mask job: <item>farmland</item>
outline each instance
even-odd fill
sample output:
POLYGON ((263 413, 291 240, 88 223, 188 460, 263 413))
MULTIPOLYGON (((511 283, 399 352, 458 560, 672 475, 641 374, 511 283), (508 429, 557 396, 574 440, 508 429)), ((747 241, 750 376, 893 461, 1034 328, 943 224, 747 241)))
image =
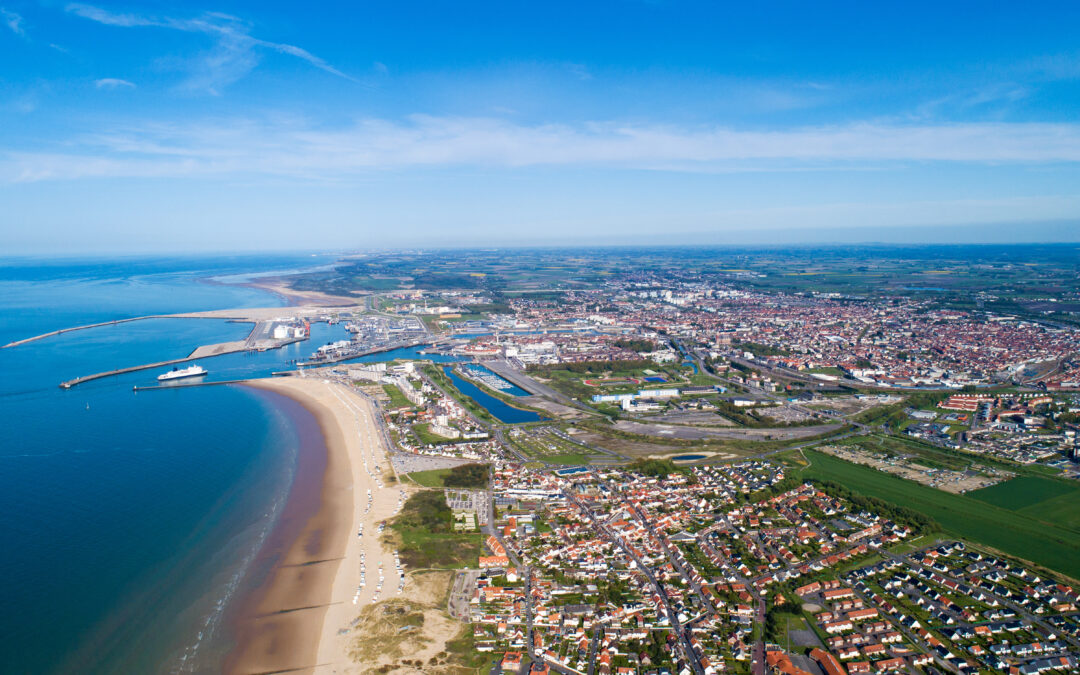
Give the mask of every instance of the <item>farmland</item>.
POLYGON ((1059 496, 1078 492, 1080 488, 1074 487, 1065 482, 1036 476, 1021 476, 1006 482, 984 489, 972 492, 970 496, 984 502, 1005 508, 1010 510, 1019 511, 1059 496))
POLYGON ((1064 480, 1047 478, 1039 476, 1020 476, 1003 483, 970 493, 970 497, 1023 514, 1042 521, 1059 524, 1064 527, 1080 530, 1080 486, 1064 480))
MULTIPOLYGON (((810 450, 804 452, 812 464, 800 473, 801 477, 836 481, 856 492, 920 511, 936 520, 947 533, 992 547, 1010 555, 1026 559, 1074 578, 1080 578, 1080 538, 1071 519, 1063 519, 1059 522, 1049 522, 1035 517, 1026 511, 1015 511, 966 495, 951 494, 810 450)), ((1054 504, 1053 513, 1067 511, 1067 505, 1054 504)), ((1052 502, 1070 495, 1059 495, 1047 501, 1052 502)))

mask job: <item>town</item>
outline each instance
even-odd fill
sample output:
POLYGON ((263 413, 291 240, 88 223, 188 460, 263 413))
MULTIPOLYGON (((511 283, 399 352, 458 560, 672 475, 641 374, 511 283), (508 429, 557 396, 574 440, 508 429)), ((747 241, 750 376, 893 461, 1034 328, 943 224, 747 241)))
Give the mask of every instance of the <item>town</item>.
POLYGON ((874 298, 820 292, 762 291, 729 276, 709 282, 640 273, 608 275, 599 285, 544 293, 418 288, 371 293, 365 311, 333 310, 352 335, 306 368, 374 398, 412 509, 424 509, 435 529, 427 533, 387 520, 386 539, 410 565, 454 570, 447 612, 465 625, 465 661, 494 672, 641 675, 908 673, 1074 672, 1080 665, 1075 507, 1079 506, 1080 330, 1064 323, 989 311, 947 308, 916 293, 874 298), (415 544, 426 537, 441 542, 444 558, 415 544), (387 325, 410 341, 405 349, 388 337, 387 325), (444 491, 444 500, 417 497, 444 491))

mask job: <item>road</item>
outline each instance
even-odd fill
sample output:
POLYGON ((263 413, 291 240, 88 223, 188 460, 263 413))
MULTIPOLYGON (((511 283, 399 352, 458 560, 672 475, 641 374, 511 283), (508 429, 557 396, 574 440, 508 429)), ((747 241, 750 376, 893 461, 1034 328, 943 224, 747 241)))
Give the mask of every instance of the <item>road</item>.
POLYGON ((596 656, 600 637, 603 632, 603 627, 594 625, 593 630, 593 635, 590 644, 587 660, 587 675, 595 675, 596 656))
POLYGON ((682 564, 681 556, 674 556, 666 537, 659 534, 644 513, 638 506, 630 504, 626 497, 622 496, 623 504, 630 508, 635 517, 646 529, 652 536, 658 540, 668 560, 684 579, 688 581, 705 611, 715 615, 716 610, 712 602, 704 592, 700 584, 689 575, 686 566, 682 564))
MULTIPOLYGON (((1058 639, 1066 641, 1075 649, 1080 649, 1080 641, 1066 633, 1062 633, 1055 629, 1044 621, 1038 616, 1028 611, 1018 604, 1006 598, 980 587, 980 590, 1015 612, 1024 622, 1038 627, 1044 636, 1052 634, 1058 635, 1058 639)), ((918 562, 905 555, 891 552, 887 550, 880 551, 886 558, 898 561, 910 569, 923 568, 952 581, 966 585, 970 585, 967 580, 953 575, 942 573, 918 562)))
POLYGON ((482 363, 485 367, 532 394, 539 395, 561 404, 574 408, 594 416, 599 414, 596 410, 575 400, 564 394, 548 386, 538 382, 510 365, 504 360, 499 359, 487 361, 482 363))
POLYGON ((666 589, 656 578, 651 568, 646 565, 625 543, 621 538, 613 532, 603 523, 568 490, 563 490, 564 496, 579 509, 587 515, 594 528, 612 543, 622 550, 627 557, 634 561, 637 567, 646 577, 662 601, 666 612, 670 620, 673 632, 679 640, 683 652, 693 672, 697 675, 704 675, 704 670, 696 653, 690 644, 685 630, 680 623, 678 616, 671 605, 666 589))

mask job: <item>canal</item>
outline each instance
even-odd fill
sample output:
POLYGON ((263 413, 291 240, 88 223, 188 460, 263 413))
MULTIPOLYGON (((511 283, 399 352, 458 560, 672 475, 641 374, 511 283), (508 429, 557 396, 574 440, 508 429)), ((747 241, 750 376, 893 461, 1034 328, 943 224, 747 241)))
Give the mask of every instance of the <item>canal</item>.
POLYGON ((471 382, 458 376, 450 366, 444 366, 443 371, 461 393, 471 398, 502 423, 514 424, 543 421, 547 419, 534 412, 514 407, 487 393, 471 382))

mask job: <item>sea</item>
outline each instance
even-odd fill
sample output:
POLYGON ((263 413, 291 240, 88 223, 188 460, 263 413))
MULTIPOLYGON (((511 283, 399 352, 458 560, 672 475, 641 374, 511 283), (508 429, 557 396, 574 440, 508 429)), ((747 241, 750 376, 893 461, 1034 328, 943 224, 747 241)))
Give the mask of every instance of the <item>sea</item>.
MULTIPOLYGON (((228 614, 252 576, 259 552, 282 512, 298 465, 303 409, 272 394, 237 385, 133 391, 133 387, 154 385, 158 371, 144 371, 92 381, 62 391, 58 383, 81 375, 186 356, 197 345, 244 338, 252 325, 213 319, 151 319, 73 331, 0 351, 0 548, 0 671, 15 673, 217 673, 232 646, 228 614)), ((241 283, 260 275, 324 268, 335 258, 307 254, 290 256, 226 256, 179 258, 62 259, 0 259, 0 344, 67 327, 149 315, 231 308, 281 306, 282 298, 241 283)), ((208 381, 267 376, 309 356, 321 344, 347 337, 341 325, 313 324, 311 341, 257 354, 242 353, 204 359, 208 381)), ((416 356, 414 349, 368 359, 416 356)))

